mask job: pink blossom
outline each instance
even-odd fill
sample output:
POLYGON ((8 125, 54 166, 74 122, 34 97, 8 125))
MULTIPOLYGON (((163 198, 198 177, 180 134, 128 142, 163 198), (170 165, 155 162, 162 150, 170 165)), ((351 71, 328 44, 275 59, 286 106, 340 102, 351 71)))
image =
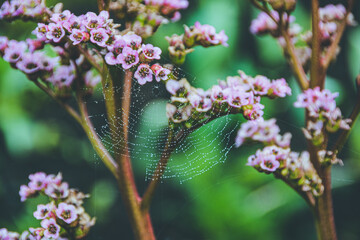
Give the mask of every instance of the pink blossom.
POLYGON ((170 80, 166 82, 166 88, 169 93, 173 95, 176 95, 177 91, 181 88, 181 83, 180 85, 179 81, 174 80, 170 79, 170 80))
POLYGON ((168 80, 169 76, 168 75, 172 72, 169 69, 165 68, 158 64, 155 64, 151 66, 151 68, 155 76, 156 81, 159 82, 162 80, 164 81, 168 80))
POLYGON ((71 85, 75 78, 74 69, 72 65, 62 65, 58 67, 57 67, 52 76, 49 78, 47 80, 56 86, 61 88, 64 87, 68 87, 71 85))
POLYGON ((281 78, 281 79, 274 80, 272 81, 270 87, 269 85, 270 92, 271 90, 271 95, 278 97, 284 97, 287 95, 291 95, 291 89, 287 83, 285 79, 281 78))
POLYGON ((101 76, 99 75, 94 75, 94 72, 90 70, 90 71, 87 72, 84 77, 85 83, 85 84, 87 87, 94 88, 95 86, 101 82, 101 76))
POLYGON ((132 33, 129 33, 125 35, 124 34, 123 38, 125 41, 127 45, 127 47, 132 48, 134 50, 138 50, 140 47, 142 42, 142 38, 141 37, 137 35, 132 33))
POLYGON ((150 59, 151 60, 156 59, 160 59, 161 51, 161 49, 157 47, 155 47, 151 44, 142 44, 142 52, 146 59, 150 59))
POLYGON ((0 37, 0 52, 4 51, 8 46, 8 41, 9 41, 7 37, 1 36, 0 37))
POLYGON ((125 47, 123 50, 122 54, 118 55, 117 60, 122 64, 122 68, 125 69, 129 69, 133 66, 137 64, 139 61, 139 56, 137 51, 132 49, 129 47, 125 47))
POLYGON ((105 29, 101 28, 97 29, 92 29, 90 32, 90 41, 97 44, 97 45, 101 47, 105 47, 108 40, 109 39, 109 35, 107 33, 105 29))
POLYGON ((261 169, 269 172, 273 172, 277 169, 279 168, 280 164, 276 159, 274 155, 262 155, 262 158, 260 158, 260 165, 261 169))
POLYGON ((137 82, 141 85, 143 85, 147 82, 151 82, 153 79, 153 73, 148 64, 140 64, 137 69, 137 70, 134 75, 134 77, 139 81, 137 82))
POLYGON ((35 190, 25 185, 21 185, 20 188, 19 194, 21 198, 21 202, 23 202, 27 199, 34 195, 36 192, 35 190))
POLYGON ((109 51, 109 52, 113 52, 116 56, 122 53, 123 48, 127 46, 127 44, 125 40, 120 36, 117 36, 116 38, 111 45, 108 45, 107 48, 109 51))
POLYGON ((52 219, 45 219, 41 222, 41 226, 45 229, 44 233, 44 237, 49 238, 57 239, 59 237, 60 227, 56 222, 55 219, 51 218, 52 219))
POLYGON ((59 185, 53 184, 49 184, 45 190, 45 194, 52 198, 57 199, 66 198, 69 194, 68 184, 65 182, 64 182, 59 185))
POLYGON ((55 207, 54 204, 49 204, 45 205, 43 204, 39 204, 37 207, 37 209, 33 214, 36 219, 40 220, 51 217, 51 214, 54 209, 55 211, 55 207))
POLYGON ((242 88, 228 88, 230 89, 230 93, 228 98, 227 99, 228 104, 233 107, 236 108, 240 108, 245 105, 249 104, 249 100, 248 100, 250 93, 245 92, 242 88))
POLYGON ((28 184, 30 188, 34 190, 38 190, 38 191, 43 189, 46 185, 46 181, 47 175, 43 172, 37 172, 39 173, 31 174, 29 176, 30 181, 29 184, 28 184))
POLYGON ((57 43, 61 41, 61 40, 65 35, 65 31, 60 23, 50 23, 48 26, 48 31, 46 33, 46 38, 49 40, 51 40, 57 43))
MULTIPOLYGON (((256 19, 252 20, 250 28, 250 32, 253 34, 264 34, 275 31, 277 28, 277 24, 267 13, 263 12, 261 12, 257 17, 256 19)), ((271 13, 274 17, 277 21, 279 17, 277 12, 273 11, 271 13)))
POLYGON ((89 34, 86 32, 82 31, 78 29, 73 29, 71 35, 70 34, 69 38, 73 43, 73 45, 76 45, 82 42, 85 42, 89 40, 89 34))
POLYGON ((255 95, 267 95, 269 89, 271 85, 270 81, 267 77, 259 75, 252 79, 251 78, 250 84, 255 95))
POLYGON ((76 209, 73 205, 67 204, 62 202, 62 203, 59 204, 57 210, 56 208, 56 213, 57 217, 61 219, 68 224, 70 224, 76 220, 78 216, 77 217, 76 209))
MULTIPOLYGON (((43 48, 44 46, 44 41, 40 39, 26 39, 26 42, 28 45, 29 52, 33 53, 35 50, 39 50, 43 48)), ((1 46, 0 49, 1 51, 1 46)))
POLYGON ((104 18, 104 13, 100 16, 101 15, 97 16, 95 13, 91 12, 87 12, 89 13, 86 13, 85 18, 83 22, 86 27, 91 30, 100 28, 105 27, 105 24, 107 19, 104 18))
POLYGON ((174 105, 169 103, 166 106, 166 111, 168 119, 175 123, 180 123, 189 119, 191 115, 191 106, 187 106, 179 109, 174 105))
POLYGON ((63 23, 73 16, 73 14, 68 10, 66 10, 61 13, 55 13, 51 16, 50 20, 54 22, 55 23, 63 23))
POLYGON ((231 89, 227 88, 228 89, 223 89, 218 85, 216 85, 212 87, 211 92, 211 97, 213 101, 224 102, 230 97, 230 93, 231 89))
POLYGON ((15 63, 19 61, 27 48, 27 44, 24 42, 18 42, 14 40, 10 40, 8 43, 8 47, 5 49, 3 59, 8 62, 11 63, 15 63))
POLYGON ((16 63, 16 67, 20 70, 24 72, 26 74, 32 74, 42 69, 42 64, 43 63, 39 62, 39 57, 43 57, 42 53, 39 52, 34 54, 26 53, 23 55, 21 61, 19 61, 16 63))
POLYGON ((63 27, 70 33, 75 29, 86 31, 86 27, 83 24, 83 19, 72 14, 66 21, 62 23, 63 27))
POLYGON ((38 39, 42 40, 47 39, 46 36, 46 35, 49 30, 48 25, 47 25, 43 23, 38 23, 38 24, 34 31, 33 30, 33 34, 35 34, 38 39))
POLYGON ((120 60, 119 62, 116 56, 115 56, 113 52, 109 52, 104 56, 106 57, 104 57, 107 64, 111 65, 115 65, 120 64, 120 60))

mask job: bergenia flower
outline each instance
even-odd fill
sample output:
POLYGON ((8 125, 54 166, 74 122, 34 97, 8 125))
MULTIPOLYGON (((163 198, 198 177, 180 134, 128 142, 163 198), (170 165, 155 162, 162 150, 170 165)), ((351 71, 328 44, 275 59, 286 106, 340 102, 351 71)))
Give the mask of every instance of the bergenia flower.
POLYGON ((22 59, 16 63, 16 67, 20 70, 24 72, 26 74, 32 74, 40 70, 41 65, 34 55, 29 53, 25 53, 22 57, 22 59))
POLYGON ((141 85, 143 85, 147 82, 151 82, 153 79, 153 73, 148 64, 140 64, 137 69, 137 70, 134 75, 134 77, 139 81, 137 82, 141 85))
POLYGON ((21 202, 23 202, 27 199, 34 195, 36 192, 37 191, 25 185, 21 185, 23 186, 20 186, 20 190, 19 193, 21 200, 21 202))
POLYGON ((47 175, 43 172, 37 172, 39 173, 30 174, 29 177, 30 181, 29 184, 28 184, 31 189, 39 191, 43 189, 46 185, 46 183, 47 175))
POLYGON ((82 42, 85 42, 89 40, 89 34, 86 32, 82 31, 78 29, 73 29, 71 35, 69 37, 70 39, 73 43, 73 45, 76 45, 82 42))
POLYGON ((135 34, 131 33, 130 33, 123 36, 123 41, 124 39, 128 47, 134 49, 132 50, 137 50, 141 47, 142 39, 141 37, 135 34))
POLYGON ((105 47, 108 40, 109 39, 109 35, 107 33, 105 29, 101 28, 97 29, 92 29, 90 32, 90 41, 97 44, 97 45, 101 47, 105 47))
POLYGON ((69 188, 67 183, 65 182, 64 182, 59 185, 53 184, 49 184, 45 190, 45 194, 54 199, 61 199, 66 198, 69 194, 69 188))
POLYGON ((135 65, 139 62, 139 56, 137 51, 132 49, 129 47, 125 47, 123 50, 122 54, 118 55, 117 60, 122 64, 122 68, 124 69, 128 69, 135 65))
POLYGON ((37 209, 33 214, 36 219, 41 220, 46 218, 51 217, 51 213, 55 208, 54 204, 50 204, 52 203, 46 205, 42 204, 39 204, 37 207, 37 209))
POLYGON ((61 24, 59 23, 50 23, 48 26, 48 31, 46 33, 46 38, 55 42, 56 43, 60 42, 61 40, 65 35, 65 31, 61 24))
POLYGON ((146 59, 152 60, 155 59, 160 59, 161 51, 161 49, 157 47, 155 47, 151 44, 143 44, 142 47, 142 52, 146 59))
POLYGON ((155 64, 151 66, 151 68, 155 76, 156 81, 159 82, 162 80, 164 81, 168 80, 169 76, 169 74, 172 72, 169 69, 165 68, 158 64, 155 64))
POLYGON ((66 10, 61 13, 55 13, 51 16, 50 20, 54 22, 55 23, 63 23, 69 19, 73 14, 68 10, 66 10))
POLYGON ((70 224, 76 220, 78 216, 76 212, 76 207, 75 209, 74 205, 68 204, 61 202, 56 210, 56 216, 68 224, 70 224))
POLYGON ((60 226, 56 223, 55 219, 51 218, 49 219, 45 219, 41 222, 41 226, 45 229, 44 233, 44 237, 53 239, 57 239, 59 236, 60 230, 60 226))
POLYGON ((264 170, 269 172, 273 172, 277 170, 280 165, 279 161, 277 161, 274 155, 262 155, 262 157, 260 159, 260 168, 264 170))

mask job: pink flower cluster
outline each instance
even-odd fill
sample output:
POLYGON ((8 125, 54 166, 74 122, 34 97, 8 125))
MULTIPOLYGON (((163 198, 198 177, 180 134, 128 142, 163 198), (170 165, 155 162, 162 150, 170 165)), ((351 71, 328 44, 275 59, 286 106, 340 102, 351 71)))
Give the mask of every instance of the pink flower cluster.
POLYGON ((253 121, 248 121, 242 124, 237 134, 235 141, 235 146, 240 147, 246 140, 250 140, 260 142, 266 145, 276 145, 283 148, 287 148, 290 147, 290 143, 292 135, 288 132, 283 135, 280 135, 280 128, 276 123, 276 119, 264 120, 261 118, 253 121))
MULTIPOLYGON (((273 18, 270 17, 267 13, 263 12, 262 12, 258 15, 256 19, 252 20, 250 27, 250 32, 255 35, 271 34, 272 35, 277 37, 279 36, 278 27, 278 22, 280 21, 279 14, 277 11, 271 11, 270 13, 273 18)), ((285 13, 284 12, 283 18, 284 22, 291 23, 295 21, 295 17, 291 16, 289 16, 285 13)))
POLYGON ((21 185, 19 193, 21 197, 21 201, 37 196, 39 194, 44 194, 53 200, 47 204, 39 204, 33 215, 37 220, 41 220, 41 228, 29 228, 29 230, 22 233, 20 239, 32 239, 36 240, 41 239, 69 239, 84 237, 95 223, 95 218, 91 219, 82 206, 83 202, 83 198, 90 197, 74 189, 69 189, 68 183, 62 181, 62 176, 60 173, 57 175, 47 175, 42 172, 29 175, 30 182, 26 185, 21 185), (65 233, 61 233, 61 228, 66 226, 65 233), (72 231, 67 232, 71 227, 72 231), (76 236, 70 235, 75 233, 76 236))
MULTIPOLYGON (((0 231, 0 240, 19 240, 20 235, 19 234, 15 232, 11 232, 4 228, 1 228, 0 231)), ((23 240, 23 238, 20 239, 23 240)))
POLYGON ((23 20, 27 20, 31 18, 36 18, 48 13, 48 10, 44 4, 43 1, 39 0, 13 0, 9 1, 4 1, 0 9, 0 19, 3 19, 11 21, 21 17, 23 20))
POLYGON ((29 39, 26 42, 24 41, 9 40, 5 37, 0 37, 0 56, 2 56, 4 60, 10 63, 14 67, 20 70, 28 75, 32 75, 37 74, 37 76, 49 74, 53 71, 54 67, 58 64, 59 59, 46 56, 43 52, 38 51, 34 51, 43 48, 43 42, 35 40, 29 39))
POLYGON ((212 26, 207 24, 202 25, 198 22, 195 22, 194 26, 190 27, 189 27, 185 25, 185 29, 184 40, 185 45, 189 48, 198 45, 205 47, 220 45, 227 46, 228 37, 223 30, 218 33, 216 33, 216 29, 212 26))
POLYGON ((314 120, 307 123, 307 128, 303 130, 307 139, 313 140, 313 144, 320 145, 323 141, 323 130, 325 129, 329 132, 335 132, 339 129, 343 129, 347 130, 350 129, 349 123, 351 123, 351 119, 343 119, 340 109, 336 105, 335 99, 338 95, 338 93, 332 93, 327 89, 321 90, 317 87, 313 89, 308 89, 303 93, 298 96, 297 100, 294 104, 295 107, 301 108, 305 108, 308 110, 309 114, 314 120))
POLYGON ((314 196, 318 196, 322 194, 324 189, 321 178, 318 175, 310 160, 309 152, 302 152, 301 154, 291 151, 290 148, 283 148, 275 145, 271 145, 256 151, 256 154, 249 156, 247 165, 251 166, 260 172, 264 172, 268 174, 273 173, 277 177, 287 182, 296 188, 298 188, 306 192, 311 191, 314 196))
POLYGON ((98 15, 92 12, 88 12, 86 15, 76 16, 69 11, 70 10, 66 10, 61 13, 55 13, 51 16, 49 24, 39 23, 33 34, 36 34, 37 38, 46 41, 50 41, 55 43, 59 43, 67 35, 72 42, 74 46, 80 43, 90 41, 97 45, 101 47, 106 47, 108 41, 111 41, 110 36, 111 38, 115 30, 115 26, 109 18, 109 14, 107 11, 103 11, 98 15))
POLYGON ((145 4, 150 6, 154 6, 159 8, 159 13, 164 16, 171 19, 172 21, 176 21, 180 19, 181 17, 179 10, 185 9, 187 8, 189 4, 188 0, 145 0, 145 4))
POLYGON ((239 72, 240 76, 228 77, 226 81, 220 81, 219 84, 206 91, 194 88, 184 79, 179 81, 170 79, 166 84, 166 88, 171 95, 171 102, 167 106, 167 115, 171 122, 175 123, 179 123, 187 121, 191 118, 197 121, 207 119, 215 115, 220 116, 228 114, 242 113, 245 118, 251 120, 259 118, 263 115, 263 106, 260 102, 262 96, 273 97, 284 97, 291 94, 291 90, 284 79, 280 79, 272 81, 264 76, 257 76, 254 78, 248 76, 240 70, 239 72))

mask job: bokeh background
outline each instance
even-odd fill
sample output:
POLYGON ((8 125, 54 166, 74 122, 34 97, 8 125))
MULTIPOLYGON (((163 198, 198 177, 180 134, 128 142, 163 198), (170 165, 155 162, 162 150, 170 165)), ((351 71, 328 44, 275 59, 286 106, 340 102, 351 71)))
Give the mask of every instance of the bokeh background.
MULTIPOLYGON (((38 171, 50 173, 62 172, 65 180, 72 186, 92 195, 85 205, 88 212, 97 218, 97 223, 87 239, 120 239, 129 240, 133 238, 124 208, 115 181, 96 156, 81 128, 52 100, 39 90, 21 73, 10 68, 9 64, 0 59, 0 226, 17 232, 40 224, 31 216, 40 200, 33 199, 22 204, 18 195, 19 185, 27 183, 28 174, 38 171)), ((247 157, 255 152, 257 145, 247 145, 238 149, 232 148, 228 154, 219 156, 225 161, 200 174, 191 173, 184 182, 177 178, 165 179, 156 193, 151 210, 155 231, 159 240, 192 240, 196 239, 219 240, 251 239, 256 240, 279 240, 316 239, 311 212, 303 200, 284 184, 265 174, 260 174, 245 165, 247 157)), ((259 13, 245 0, 190 0, 190 8, 184 12, 181 22, 162 26, 154 37, 147 40, 161 47, 166 58, 167 43, 164 37, 173 33, 181 34, 183 24, 191 25, 196 21, 213 25, 218 29, 224 29, 229 37, 229 47, 199 48, 189 56, 182 70, 192 84, 198 87, 208 88, 228 75, 236 75, 238 68, 251 75, 261 74, 274 78, 286 77, 293 88, 293 96, 266 103, 266 118, 276 117, 283 132, 290 130, 293 134, 292 148, 298 151, 304 150, 306 146, 300 129, 304 125, 303 110, 291 107, 299 91, 277 42, 269 37, 254 37, 249 32, 250 21, 259 13)), ((339 239, 352 240, 360 239, 360 123, 356 123, 348 142, 340 156, 346 164, 342 167, 335 166, 333 172, 335 214, 339 239)), ((341 52, 336 63, 331 65, 326 88, 340 92, 338 103, 345 115, 350 115, 356 93, 354 81, 356 75, 360 73, 360 26, 347 30, 341 44, 341 52)), ((240 118, 234 117, 211 123, 221 125, 224 120, 226 127, 209 127, 190 138, 196 142, 210 141, 214 152, 230 147, 233 143, 224 143, 218 136, 232 131, 230 139, 234 139, 240 118), (223 129, 216 133, 212 129, 223 129)), ((162 87, 156 93, 153 103, 136 107, 144 109, 133 129, 145 132, 150 129, 165 127, 160 123, 140 119, 145 116, 164 116, 164 103, 168 97, 162 87)), ((30 36, 35 24, 15 22, 10 24, 0 22, 0 34, 21 40, 30 36)), ((132 149, 137 153, 134 163, 137 181, 141 192, 146 187, 146 156, 141 156, 141 150, 132 149)), ((96 10, 96 0, 64 0, 64 7, 78 14, 96 10)), ((309 1, 299 1, 295 14, 298 22, 306 29, 310 27, 309 1)), ((191 161, 191 156, 204 153, 194 151, 188 158, 179 153, 171 160, 174 164, 178 161, 191 161)), ((134 146, 145 147, 147 135, 145 133, 140 140, 133 138, 134 146)), ((360 2, 356 1, 354 13, 356 20, 360 22, 360 2)), ((143 89, 145 95, 154 96, 153 85, 143 89)), ((100 90, 96 90, 93 101, 101 101, 100 90)), ((186 175, 177 169, 179 177, 186 175)), ((153 149, 158 153, 161 149, 153 149)))

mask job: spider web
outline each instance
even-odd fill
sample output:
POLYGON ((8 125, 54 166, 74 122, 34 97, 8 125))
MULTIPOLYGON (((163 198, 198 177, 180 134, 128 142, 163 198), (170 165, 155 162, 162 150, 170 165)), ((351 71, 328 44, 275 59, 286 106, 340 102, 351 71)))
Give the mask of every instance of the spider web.
MULTIPOLYGON (((168 120, 166 116, 166 103, 169 102, 170 94, 166 91, 164 83, 153 81, 142 86, 138 84, 136 79, 132 79, 131 106, 129 118, 129 135, 128 148, 135 169, 140 169, 145 172, 145 180, 147 181, 151 179, 156 168, 168 136, 168 120)), ((228 115, 215 120, 203 126, 192 133, 176 147, 169 160, 168 165, 161 178, 164 179, 178 179, 180 183, 187 181, 210 170, 215 166, 226 161, 229 152, 234 146, 235 131, 238 129, 240 116, 228 115)), ((112 154, 121 154, 120 149, 115 148, 111 138, 110 125, 104 112, 105 106, 101 89, 97 89, 94 95, 97 100, 88 100, 89 110, 90 114, 89 118, 94 122, 95 129, 103 143, 112 154)), ((182 69, 177 68, 176 73, 179 79, 185 77, 191 84, 196 86, 196 78, 182 69)), ((122 130, 123 124, 123 120, 121 118, 112 120, 117 121, 119 134, 122 130)), ((120 94, 122 90, 120 86, 119 88, 113 89, 120 94)))

